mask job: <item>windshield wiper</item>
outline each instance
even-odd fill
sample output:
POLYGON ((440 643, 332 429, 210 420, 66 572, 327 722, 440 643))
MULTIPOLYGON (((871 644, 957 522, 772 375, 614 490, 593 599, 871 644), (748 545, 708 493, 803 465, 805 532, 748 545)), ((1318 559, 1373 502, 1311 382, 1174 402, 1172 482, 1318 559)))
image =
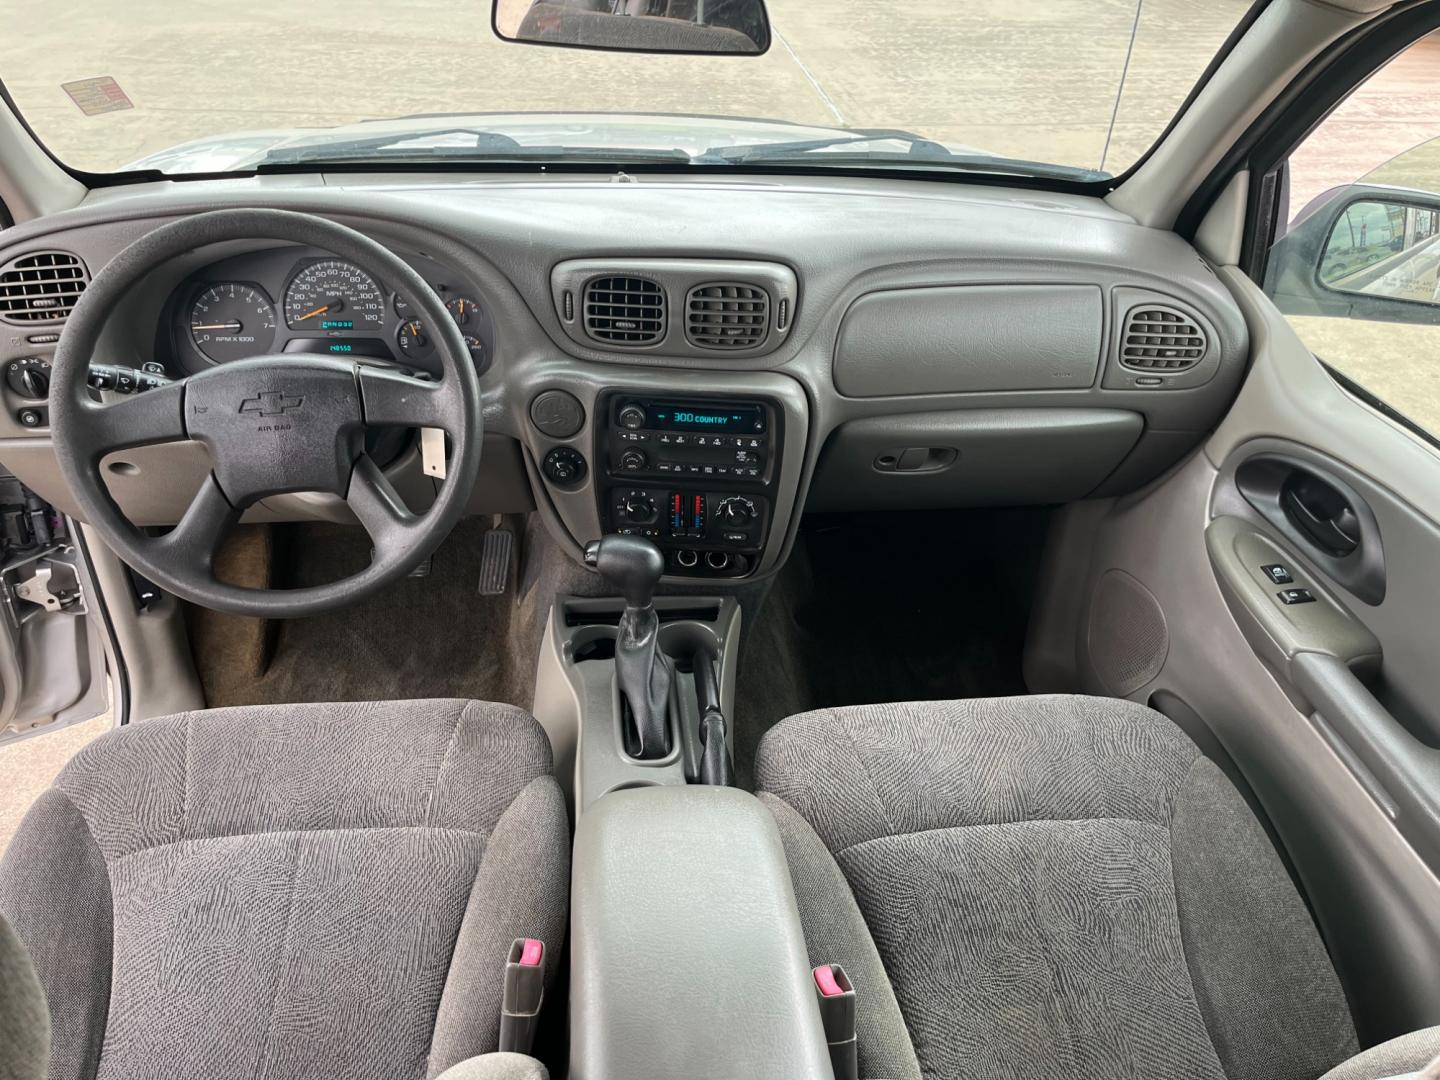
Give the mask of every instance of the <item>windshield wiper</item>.
POLYGON ((810 156, 853 164, 858 157, 893 164, 923 165, 935 164, 981 172, 1014 173, 1088 181, 1109 180, 1110 174, 1094 170, 979 154, 957 154, 936 141, 899 129, 854 129, 848 133, 824 138, 765 143, 714 146, 690 159, 693 164, 740 164, 798 159, 810 156), (899 142, 907 145, 904 151, 867 150, 849 155, 836 148, 851 146, 859 147, 877 142, 899 142))
POLYGON ((278 147, 268 152, 257 165, 257 171, 274 165, 374 162, 418 162, 430 160, 519 161, 543 160, 628 161, 661 160, 690 161, 690 156, 681 149, 667 150, 555 145, 527 147, 504 133, 467 128, 452 128, 418 132, 400 132, 366 138, 278 147), (426 145, 427 140, 457 135, 473 137, 474 143, 426 145))

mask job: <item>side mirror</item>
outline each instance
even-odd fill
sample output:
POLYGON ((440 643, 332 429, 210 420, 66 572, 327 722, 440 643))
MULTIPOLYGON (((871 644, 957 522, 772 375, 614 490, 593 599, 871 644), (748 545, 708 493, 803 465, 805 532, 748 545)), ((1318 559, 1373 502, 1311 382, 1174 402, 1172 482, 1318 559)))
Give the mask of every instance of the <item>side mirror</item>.
POLYGON ((761 55, 768 50, 771 40, 770 24, 763 0, 494 0, 492 23, 498 37, 511 42, 635 52, 723 55, 761 55))
POLYGON ((1366 198, 1346 203, 1332 224, 1316 268, 1318 281, 1327 289, 1371 298, 1407 301, 1440 307, 1440 200, 1433 204, 1385 199, 1366 198))
POLYGON ((1304 208, 1288 232, 1270 251, 1264 286, 1282 312, 1291 315, 1345 317, 1372 321, 1440 325, 1440 196, 1423 191, 1357 183, 1325 192, 1304 208))

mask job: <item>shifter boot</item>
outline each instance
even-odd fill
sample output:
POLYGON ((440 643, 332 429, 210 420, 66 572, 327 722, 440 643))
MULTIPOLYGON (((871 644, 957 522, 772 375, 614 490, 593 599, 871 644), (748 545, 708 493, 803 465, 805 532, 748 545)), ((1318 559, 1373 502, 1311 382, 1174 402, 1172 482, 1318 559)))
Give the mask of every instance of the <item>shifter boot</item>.
POLYGON ((627 608, 619 622, 616 646, 616 663, 620 689, 630 722, 626 725, 626 751, 633 757, 649 760, 665 757, 671 750, 668 714, 674 671, 672 660, 659 649, 659 619, 652 605, 644 608, 627 608))

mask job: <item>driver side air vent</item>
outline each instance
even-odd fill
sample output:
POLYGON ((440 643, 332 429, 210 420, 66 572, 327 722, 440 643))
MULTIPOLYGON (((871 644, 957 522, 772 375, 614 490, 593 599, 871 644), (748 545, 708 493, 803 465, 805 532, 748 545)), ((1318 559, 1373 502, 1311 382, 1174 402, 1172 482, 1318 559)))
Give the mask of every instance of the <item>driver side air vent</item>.
POLYGON ((1149 305, 1129 311, 1123 336, 1120 361, 1124 367, 1145 371, 1181 371, 1193 367, 1203 359, 1208 349, 1206 336, 1194 317, 1174 308, 1149 305))
POLYGON ((717 283, 700 286, 691 290, 687 299, 686 335, 692 345, 709 349, 748 349, 758 345, 766 338, 770 306, 768 293, 756 286, 738 283, 717 283))
POLYGON ((664 291, 659 284, 644 278, 623 276, 594 277, 585 283, 582 302, 584 326, 587 334, 595 340, 614 345, 638 347, 656 343, 664 336, 666 325, 666 300, 664 291))
POLYGON ((0 318, 13 323, 37 323, 63 320, 69 315, 88 281, 86 269, 78 257, 68 252, 53 251, 30 254, 20 257, 0 268, 0 318))

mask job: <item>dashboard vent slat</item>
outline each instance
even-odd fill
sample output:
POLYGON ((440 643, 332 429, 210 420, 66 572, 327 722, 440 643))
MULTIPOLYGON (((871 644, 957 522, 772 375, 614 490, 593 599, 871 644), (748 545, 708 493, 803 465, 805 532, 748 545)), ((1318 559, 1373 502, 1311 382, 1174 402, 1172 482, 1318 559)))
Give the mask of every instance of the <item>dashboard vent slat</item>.
POLYGON ((68 252, 50 251, 25 255, 13 260, 0 269, 0 318, 13 323, 35 323, 60 321, 68 316, 88 282, 88 272, 78 257, 68 252))
POLYGON ((1122 336, 1120 363, 1125 367, 1148 372, 1178 372, 1194 367, 1206 356, 1209 344, 1204 331, 1195 317, 1174 308, 1152 305, 1148 305, 1130 310, 1122 336))
POLYGON ((771 298, 765 290, 753 285, 732 282, 703 285, 692 289, 688 295, 686 333, 691 344, 701 348, 731 350, 749 349, 758 345, 767 337, 771 298))
POLYGON ((664 292, 660 285, 644 278, 623 276, 594 277, 585 283, 582 301, 584 326, 589 337, 607 344, 634 347, 652 344, 664 338, 666 323, 666 301, 664 292))

